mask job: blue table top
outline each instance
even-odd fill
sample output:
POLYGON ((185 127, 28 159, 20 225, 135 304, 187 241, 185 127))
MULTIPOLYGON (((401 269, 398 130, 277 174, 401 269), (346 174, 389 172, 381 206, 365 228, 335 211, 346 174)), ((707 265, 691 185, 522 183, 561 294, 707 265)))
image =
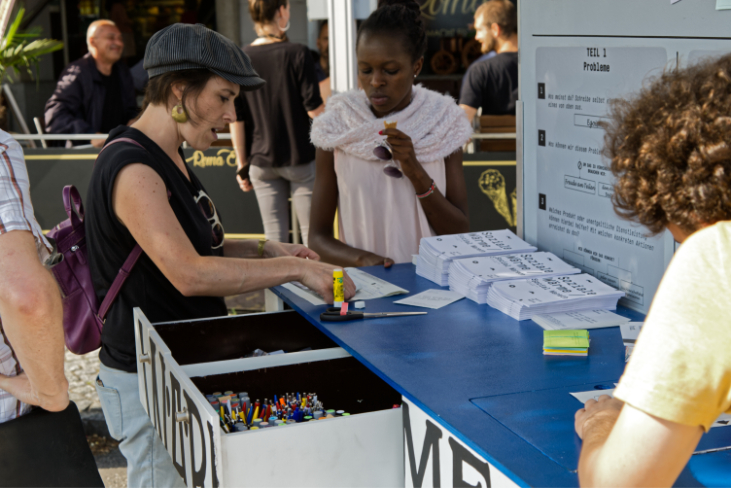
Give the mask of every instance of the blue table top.
MULTIPOLYGON (((583 358, 549 357, 542 354, 543 329, 531 320, 519 322, 493 308, 464 299, 436 311, 392 304, 406 295, 367 301, 366 312, 428 311, 428 315, 345 322, 321 322, 318 317, 328 307, 313 305, 280 286, 272 290, 314 325, 453 434, 521 486, 578 486, 576 466, 581 442, 573 431, 573 414, 582 405, 568 395, 567 391, 586 391, 588 385, 613 384, 619 379, 625 367, 624 348, 618 327, 591 330, 590 356, 583 358), (531 410, 521 393, 556 389, 555 403, 544 394, 531 410), (523 404, 516 415, 501 417, 498 411, 512 404, 518 396, 523 404), (546 422, 547 416, 559 422, 546 422)), ((694 456, 676 485, 713 486, 716 480, 726 485, 731 477, 731 451, 694 456)), ((412 264, 400 264, 388 269, 379 266, 362 269, 367 272, 410 291, 409 295, 441 287, 416 275, 412 264)), ((642 314, 620 307, 616 312, 635 321, 645 320, 642 314)))

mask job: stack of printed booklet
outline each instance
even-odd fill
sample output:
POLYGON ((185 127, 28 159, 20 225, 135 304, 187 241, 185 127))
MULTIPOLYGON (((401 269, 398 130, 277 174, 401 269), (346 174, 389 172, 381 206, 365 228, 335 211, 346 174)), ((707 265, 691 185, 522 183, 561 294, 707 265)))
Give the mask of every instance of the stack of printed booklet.
POLYGON ((549 278, 538 278, 506 281, 494 283, 488 290, 487 299, 487 304, 503 312, 517 320, 528 320, 534 315, 564 312, 597 308, 614 310, 619 299, 624 296, 623 292, 617 290, 601 282, 589 274, 579 274, 549 278))
POLYGON ((450 265, 454 259, 483 256, 492 256, 508 254, 533 252, 537 249, 521 239, 508 229, 502 230, 473 233, 449 235, 422 238, 420 242, 416 271, 418 275, 430 280, 441 286, 449 286, 450 265))
POLYGON ((457 292, 480 304, 487 303, 487 296, 489 288, 495 283, 501 281, 539 277, 543 278, 575 274, 579 274, 580 270, 571 266, 549 252, 536 252, 521 254, 513 254, 498 256, 487 256, 454 260, 450 266, 448 279, 450 290, 457 292))
POLYGON ((458 293, 480 304, 487 304, 518 320, 526 320, 536 315, 603 309, 615 310, 618 301, 625 294, 574 267, 549 252, 535 252, 536 248, 521 239, 509 230, 504 230, 421 238, 416 266, 417 274, 441 286, 449 286, 451 291, 458 293))

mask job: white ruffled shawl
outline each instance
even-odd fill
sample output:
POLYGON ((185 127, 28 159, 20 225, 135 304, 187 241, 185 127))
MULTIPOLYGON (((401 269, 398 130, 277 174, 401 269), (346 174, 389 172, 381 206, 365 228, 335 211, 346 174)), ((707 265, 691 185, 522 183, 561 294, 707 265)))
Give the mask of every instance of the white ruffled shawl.
POLYGON ((354 90, 332 96, 327 103, 325 112, 314 120, 311 132, 312 143, 317 147, 327 150, 339 149, 364 160, 379 161, 372 153, 376 143, 384 138, 377 133, 384 129, 383 120, 399 122, 397 128, 412 138, 417 159, 424 162, 443 159, 460 149, 471 136, 472 128, 463 111, 450 96, 441 94, 418 85, 413 88, 414 96, 412 101, 404 110, 390 115, 384 119, 377 118, 371 110, 369 100, 363 90, 354 90))

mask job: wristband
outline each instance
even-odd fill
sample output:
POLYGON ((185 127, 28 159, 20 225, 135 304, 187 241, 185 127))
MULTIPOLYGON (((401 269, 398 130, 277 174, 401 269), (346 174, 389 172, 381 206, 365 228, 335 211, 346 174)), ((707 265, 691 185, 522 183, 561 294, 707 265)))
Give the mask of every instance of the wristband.
POLYGON ((436 187, 434 181, 432 180, 430 188, 424 193, 416 195, 418 199, 423 199, 429 196, 435 191, 436 187))
POLYGON ((258 249, 257 247, 258 255, 260 258, 264 256, 264 246, 268 239, 264 238, 260 238, 258 244, 258 249))

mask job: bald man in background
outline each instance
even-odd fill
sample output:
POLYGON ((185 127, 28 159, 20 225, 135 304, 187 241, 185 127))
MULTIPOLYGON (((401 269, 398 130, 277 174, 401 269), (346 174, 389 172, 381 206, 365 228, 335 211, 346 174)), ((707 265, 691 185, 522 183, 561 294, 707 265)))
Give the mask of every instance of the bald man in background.
MULTIPOLYGON (((129 69, 124 63, 120 61, 124 48, 121 32, 111 20, 99 20, 92 23, 87 30, 87 45, 90 52, 83 57, 71 63, 63 72, 53 94, 46 104, 44 116, 47 134, 70 134, 107 133, 116 126, 128 124, 137 114, 134 85, 129 69)), ((96 147, 101 147, 105 140, 97 139, 90 142, 96 147)), ((88 141, 68 141, 67 145, 88 143, 88 141)))

